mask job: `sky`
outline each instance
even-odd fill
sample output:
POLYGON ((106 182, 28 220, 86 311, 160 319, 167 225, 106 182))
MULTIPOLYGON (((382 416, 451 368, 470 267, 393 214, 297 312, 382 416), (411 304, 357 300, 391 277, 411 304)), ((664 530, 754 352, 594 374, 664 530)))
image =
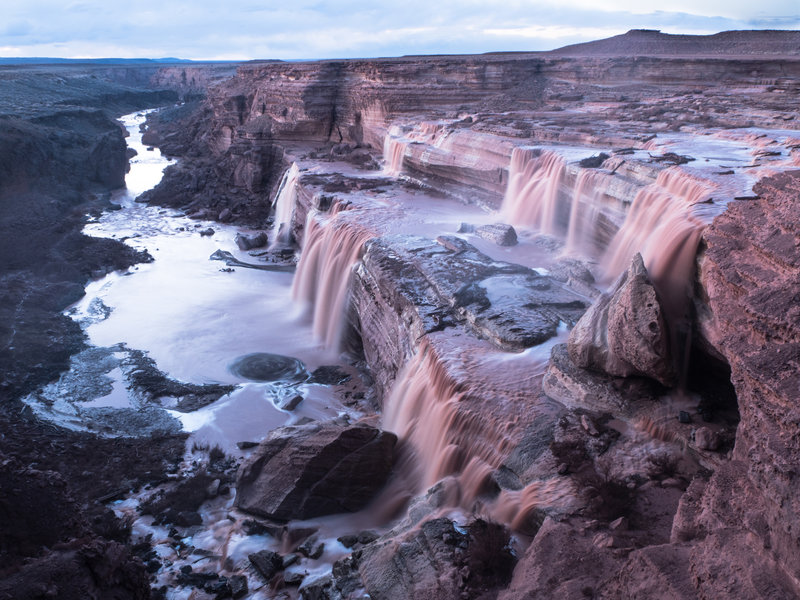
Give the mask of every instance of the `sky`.
POLYGON ((226 0, 3 0, 0 22, 0 56, 4 57, 127 58, 173 57, 200 60, 295 59, 397 56, 408 54, 438 54, 549 50, 569 44, 613 36, 634 28, 658 29, 666 33, 708 34, 733 29, 800 29, 800 0, 671 0, 667 3, 650 0, 511 0, 405 0, 394 2, 375 0, 314 1, 310 0, 226 0))

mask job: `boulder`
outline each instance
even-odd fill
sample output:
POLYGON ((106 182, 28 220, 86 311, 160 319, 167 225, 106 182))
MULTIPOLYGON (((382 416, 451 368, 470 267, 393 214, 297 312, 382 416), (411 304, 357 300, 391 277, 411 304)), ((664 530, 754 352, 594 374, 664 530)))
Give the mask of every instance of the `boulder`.
POLYGON ((247 235, 240 233, 236 235, 234 240, 240 250, 246 251, 252 249, 264 247, 267 243, 268 240, 266 232, 261 232, 251 235, 247 235))
POLYGON ((396 436, 365 424, 346 427, 330 423, 314 423, 297 427, 285 427, 273 431, 241 468, 237 483, 237 507, 247 512, 276 520, 306 519, 329 514, 357 511, 364 507, 385 483, 393 466, 396 436))
POLYGON ((426 522, 397 537, 379 540, 365 547, 361 552, 357 567, 366 592, 373 598, 409 599, 416 598, 438 599, 490 597, 490 592, 506 585, 510 580, 516 560, 509 547, 510 530, 501 525, 476 519, 461 526, 446 518, 437 518, 426 522))
POLYGON ((628 270, 620 276, 609 293, 601 295, 573 328, 568 341, 569 356, 577 366, 623 377, 638 375, 652 378, 666 386, 673 386, 678 379, 671 353, 669 337, 662 308, 653 285, 649 279, 640 254, 636 254, 628 270))
POLYGON ((515 230, 512 225, 496 223, 498 224, 483 225, 475 228, 475 234, 482 238, 495 243, 501 246, 515 246, 518 242, 517 235, 515 230))
POLYGON ((695 441, 698 448, 702 450, 715 451, 719 449, 720 445, 720 439, 718 434, 707 427, 699 427, 695 433, 695 441))
POLYGON ((283 569, 283 560, 279 553, 269 550, 263 550, 248 555, 248 559, 258 573, 268 582, 273 578, 276 573, 283 569))
POLYGON ((633 400, 656 400, 663 390, 658 384, 648 379, 640 378, 632 378, 622 379, 591 371, 576 365, 570 357, 566 344, 559 344, 553 347, 547 369, 542 382, 544 392, 551 398, 560 402, 570 409, 587 409, 595 411, 606 411, 615 414, 622 414, 633 400))

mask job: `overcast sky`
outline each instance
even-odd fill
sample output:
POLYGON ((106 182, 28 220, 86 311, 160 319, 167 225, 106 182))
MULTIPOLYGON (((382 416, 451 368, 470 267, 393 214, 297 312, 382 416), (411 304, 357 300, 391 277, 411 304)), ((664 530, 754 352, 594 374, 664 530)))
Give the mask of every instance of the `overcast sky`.
POLYGON ((668 3, 651 0, 504 0, 495 2, 471 0, 404 0, 392 3, 375 0, 314 1, 310 0, 259 1, 249 0, 63 0, 3 0, 0 21, 0 56, 97 57, 174 57, 194 59, 241 59, 268 58, 289 59, 394 56, 408 54, 459 53, 523 50, 547 50, 573 43, 617 35, 633 28, 659 29, 668 33, 711 33, 733 29, 800 29, 800 0, 672 0, 668 3))

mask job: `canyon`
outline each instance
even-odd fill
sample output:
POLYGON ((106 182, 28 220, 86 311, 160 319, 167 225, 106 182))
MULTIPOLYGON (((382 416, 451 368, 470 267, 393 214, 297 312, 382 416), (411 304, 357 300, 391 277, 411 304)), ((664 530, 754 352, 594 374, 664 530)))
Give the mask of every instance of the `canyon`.
POLYGON ((797 401, 800 397, 800 240, 797 211, 800 200, 800 33, 728 32, 711 36, 674 36, 638 29, 618 37, 542 53, 133 67, 20 67, 4 71, 0 149, 3 249, 2 512, 0 598, 86 597, 86 591, 117 598, 635 598, 796 598, 799 594, 797 401), (156 290, 171 286, 193 290, 170 312, 156 290), (138 190, 131 176, 150 161, 153 180, 138 190), (131 158, 127 196, 109 195, 122 185, 131 158), (130 405, 103 404, 117 389, 130 405), (205 294, 218 314, 191 294, 205 294))

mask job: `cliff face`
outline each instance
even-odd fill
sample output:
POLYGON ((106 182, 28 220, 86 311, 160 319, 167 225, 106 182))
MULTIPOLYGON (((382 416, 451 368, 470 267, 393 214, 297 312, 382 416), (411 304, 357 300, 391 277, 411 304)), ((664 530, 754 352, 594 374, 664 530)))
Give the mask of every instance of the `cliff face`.
MULTIPOLYGON (((527 143, 560 143, 590 147, 641 148, 654 132, 690 127, 787 127, 792 118, 785 101, 800 71, 800 61, 794 57, 730 59, 723 56, 710 58, 629 57, 570 57, 522 54, 473 57, 434 57, 287 63, 275 62, 241 65, 233 77, 210 88, 207 100, 193 118, 175 119, 167 114, 154 126, 161 134, 159 143, 170 153, 190 159, 170 168, 168 178, 148 196, 160 204, 190 207, 216 217, 224 211, 227 218, 263 225, 286 162, 284 155, 287 149, 339 144, 381 152, 387 135, 404 141, 404 164, 410 175, 467 189, 462 195, 496 207, 507 183, 507 168, 512 146, 527 143), (730 95, 735 89, 764 110, 752 111, 730 95), (446 127, 422 129, 427 137, 413 133, 421 122, 447 121, 446 127), (595 126, 599 114, 605 127, 595 126)), ((616 186, 616 201, 631 202, 631 192, 616 186)), ((161 75, 174 82, 184 75, 161 75)), ((318 154, 321 159, 331 151, 329 145, 318 154)), ((623 159, 620 176, 630 168, 623 159)), ((608 214, 612 223, 621 217, 608 214)))
POLYGON ((796 519, 798 514, 798 486, 796 468, 800 445, 796 434, 800 393, 800 312, 798 280, 800 269, 800 231, 796 217, 800 198, 800 172, 791 172, 763 180, 754 188, 761 198, 732 204, 705 233, 706 248, 701 264, 701 282, 708 298, 709 318, 704 324, 708 337, 729 362, 742 418, 737 434, 733 457, 739 467, 711 477, 702 499, 702 514, 697 514, 696 533, 701 535, 716 526, 728 527, 752 535, 796 578, 800 570, 796 519), (740 523, 724 514, 713 514, 712 505, 720 506, 739 484, 742 490, 740 523))

